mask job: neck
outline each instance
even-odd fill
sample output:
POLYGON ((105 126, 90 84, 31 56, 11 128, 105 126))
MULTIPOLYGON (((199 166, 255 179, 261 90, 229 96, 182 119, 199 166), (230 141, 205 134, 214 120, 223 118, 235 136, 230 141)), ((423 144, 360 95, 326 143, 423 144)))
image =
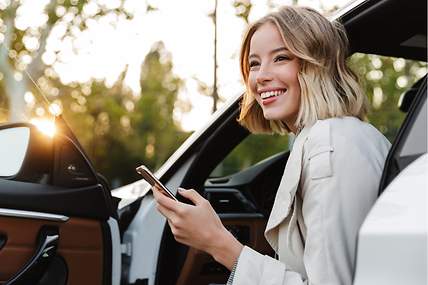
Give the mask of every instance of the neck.
POLYGON ((296 135, 300 132, 301 128, 302 127, 298 127, 294 124, 296 123, 291 123, 283 121, 287 127, 290 131, 292 133, 295 135, 296 135))

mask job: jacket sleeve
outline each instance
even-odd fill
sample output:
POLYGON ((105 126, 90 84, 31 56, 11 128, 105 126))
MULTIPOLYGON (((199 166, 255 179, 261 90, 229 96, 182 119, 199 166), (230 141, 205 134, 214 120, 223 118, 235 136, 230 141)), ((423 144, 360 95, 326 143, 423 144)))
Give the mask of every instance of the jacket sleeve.
POLYGON ((300 284, 304 285, 309 284, 301 279, 303 278, 298 273, 288 270, 285 264, 267 255, 263 255, 252 249, 246 246, 245 245, 239 257, 234 277, 233 278, 233 285, 282 285, 291 284, 296 285, 300 284))

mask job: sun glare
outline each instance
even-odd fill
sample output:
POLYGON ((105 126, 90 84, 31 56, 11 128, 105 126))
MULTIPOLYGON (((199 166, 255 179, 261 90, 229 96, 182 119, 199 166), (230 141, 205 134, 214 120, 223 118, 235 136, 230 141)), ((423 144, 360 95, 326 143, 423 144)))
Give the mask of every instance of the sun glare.
POLYGON ((30 124, 31 123, 37 127, 40 131, 50 137, 53 137, 55 134, 56 130, 55 126, 54 121, 48 119, 44 119, 34 118, 30 120, 30 124))
POLYGON ((51 103, 49 106, 49 110, 52 115, 57 116, 61 114, 62 113, 62 109, 60 105, 56 103, 51 103))

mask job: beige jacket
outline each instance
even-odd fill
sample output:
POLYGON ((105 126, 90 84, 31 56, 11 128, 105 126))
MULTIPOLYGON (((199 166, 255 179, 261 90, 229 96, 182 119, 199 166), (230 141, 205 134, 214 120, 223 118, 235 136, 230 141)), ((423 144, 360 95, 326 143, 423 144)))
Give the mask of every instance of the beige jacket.
POLYGON ((265 232, 265 237, 279 256, 279 260, 261 254, 245 246, 239 257, 233 281, 233 285, 257 285, 338 284, 342 285, 351 284, 354 268, 357 237, 360 226, 377 197, 378 186, 384 164, 390 145, 386 138, 372 126, 353 117, 345 117, 318 121, 311 127, 305 127, 296 138, 279 187, 274 204, 265 232))

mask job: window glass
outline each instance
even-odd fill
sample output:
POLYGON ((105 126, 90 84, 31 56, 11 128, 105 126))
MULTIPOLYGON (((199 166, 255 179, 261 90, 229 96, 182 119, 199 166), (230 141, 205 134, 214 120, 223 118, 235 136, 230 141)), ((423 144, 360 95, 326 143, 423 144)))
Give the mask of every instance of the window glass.
POLYGON ((398 103, 401 95, 415 83, 419 79, 427 73, 427 64, 423 62, 408 60, 401 58, 387 57, 383 56, 355 53, 349 59, 349 65, 358 75, 366 95, 367 94, 370 104, 370 108, 368 116, 368 120, 392 142, 397 134, 406 114, 398 110, 398 103))
POLYGON ((247 137, 229 153, 225 159, 214 169, 210 175, 210 178, 221 177, 236 173, 243 170, 272 155, 289 149, 289 140, 287 135, 282 136, 278 135, 257 135, 251 134, 247 137))

